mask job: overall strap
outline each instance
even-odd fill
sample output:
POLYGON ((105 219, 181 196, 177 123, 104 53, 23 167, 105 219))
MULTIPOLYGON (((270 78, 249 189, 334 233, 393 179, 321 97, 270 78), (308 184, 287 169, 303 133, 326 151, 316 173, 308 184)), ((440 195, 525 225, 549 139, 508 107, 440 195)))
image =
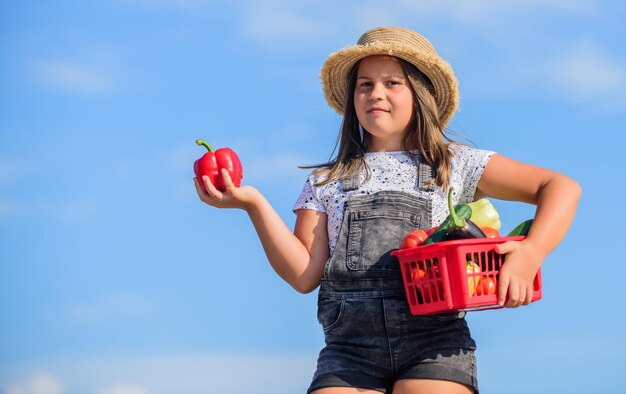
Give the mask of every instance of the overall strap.
POLYGON ((343 180, 343 188, 344 192, 348 192, 351 191, 356 190, 359 188, 360 184, 360 176, 361 175, 357 174, 343 180))
POLYGON ((418 190, 426 192, 434 191, 436 185, 435 185, 434 181, 437 173, 436 169, 422 159, 421 158, 419 162, 418 169, 418 190))

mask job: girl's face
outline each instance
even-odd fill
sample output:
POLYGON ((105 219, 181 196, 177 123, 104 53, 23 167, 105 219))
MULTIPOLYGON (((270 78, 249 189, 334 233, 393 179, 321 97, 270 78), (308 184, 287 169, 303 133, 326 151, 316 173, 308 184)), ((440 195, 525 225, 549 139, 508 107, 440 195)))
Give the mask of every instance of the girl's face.
POLYGON ((359 122, 364 129, 371 134, 372 141, 369 151, 396 151, 401 150, 402 138, 413 116, 413 94, 408 81, 397 59, 389 56, 371 56, 361 60, 358 70, 356 84, 354 92, 354 101, 355 109, 359 122))

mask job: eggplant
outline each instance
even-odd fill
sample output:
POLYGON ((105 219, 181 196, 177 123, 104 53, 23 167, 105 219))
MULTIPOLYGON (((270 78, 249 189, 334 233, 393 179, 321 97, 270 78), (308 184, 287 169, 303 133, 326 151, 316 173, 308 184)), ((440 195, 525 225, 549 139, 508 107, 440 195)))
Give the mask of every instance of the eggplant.
POLYGON ((476 238, 486 238, 486 236, 482 230, 474 223, 468 219, 465 224, 465 225, 459 228, 451 229, 447 236, 447 240, 469 239, 476 238))
POLYGON ((450 224, 447 231, 446 240, 470 239, 475 238, 486 238, 486 237, 482 230, 472 221, 456 214, 455 210, 452 203, 452 187, 450 187, 448 195, 448 205, 450 212, 451 223, 450 224))

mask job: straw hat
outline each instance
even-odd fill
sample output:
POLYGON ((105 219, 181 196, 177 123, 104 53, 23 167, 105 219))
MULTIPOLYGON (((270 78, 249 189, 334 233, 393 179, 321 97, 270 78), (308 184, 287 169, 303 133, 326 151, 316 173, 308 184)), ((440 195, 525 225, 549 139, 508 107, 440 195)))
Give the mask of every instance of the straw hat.
POLYGON ((441 59, 429 41, 422 36, 411 30, 398 27, 379 27, 366 32, 361 36, 356 45, 345 48, 331 54, 321 68, 321 76, 325 97, 330 106, 343 116, 349 74, 355 63, 365 57, 375 55, 387 55, 401 58, 413 64, 430 79, 434 87, 435 93, 435 99, 440 112, 440 120, 444 126, 449 122, 457 108, 459 102, 458 83, 452 69, 448 63, 441 59))

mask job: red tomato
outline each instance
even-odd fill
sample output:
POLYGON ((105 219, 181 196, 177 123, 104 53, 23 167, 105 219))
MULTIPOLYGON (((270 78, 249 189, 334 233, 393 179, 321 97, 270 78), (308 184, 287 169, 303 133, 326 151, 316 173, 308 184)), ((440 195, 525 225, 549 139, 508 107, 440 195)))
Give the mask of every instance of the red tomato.
POLYGON ((439 228, 439 226, 436 226, 431 228, 427 230, 426 229, 426 234, 429 236, 439 228))
POLYGON ((487 238, 499 238, 500 236, 498 231, 493 228, 489 227, 481 227, 481 229, 487 238))
POLYGON ((478 295, 482 295, 495 294, 496 292, 496 281, 493 277, 482 276, 476 288, 476 294, 478 295))
POLYGON ((440 270, 438 265, 433 265, 427 272, 427 277, 430 279, 437 279, 441 278, 440 270))
POLYGON ((438 302, 444 300, 444 292, 443 283, 439 269, 439 266, 433 266, 426 272, 426 276, 427 280, 421 283, 420 290, 422 297, 424 303, 438 302))
POLYGON ((425 241, 428 236, 425 231, 419 229, 415 229, 406 235, 402 241, 401 246, 400 244, 400 249, 414 248, 420 245, 425 241))
POLYGON ((414 269, 412 272, 412 278, 414 282, 417 282, 426 275, 425 271, 421 269, 414 269))
POLYGON ((444 292, 443 285, 442 281, 430 281, 425 283, 421 286, 421 292, 424 303, 438 302, 444 300, 444 292))

